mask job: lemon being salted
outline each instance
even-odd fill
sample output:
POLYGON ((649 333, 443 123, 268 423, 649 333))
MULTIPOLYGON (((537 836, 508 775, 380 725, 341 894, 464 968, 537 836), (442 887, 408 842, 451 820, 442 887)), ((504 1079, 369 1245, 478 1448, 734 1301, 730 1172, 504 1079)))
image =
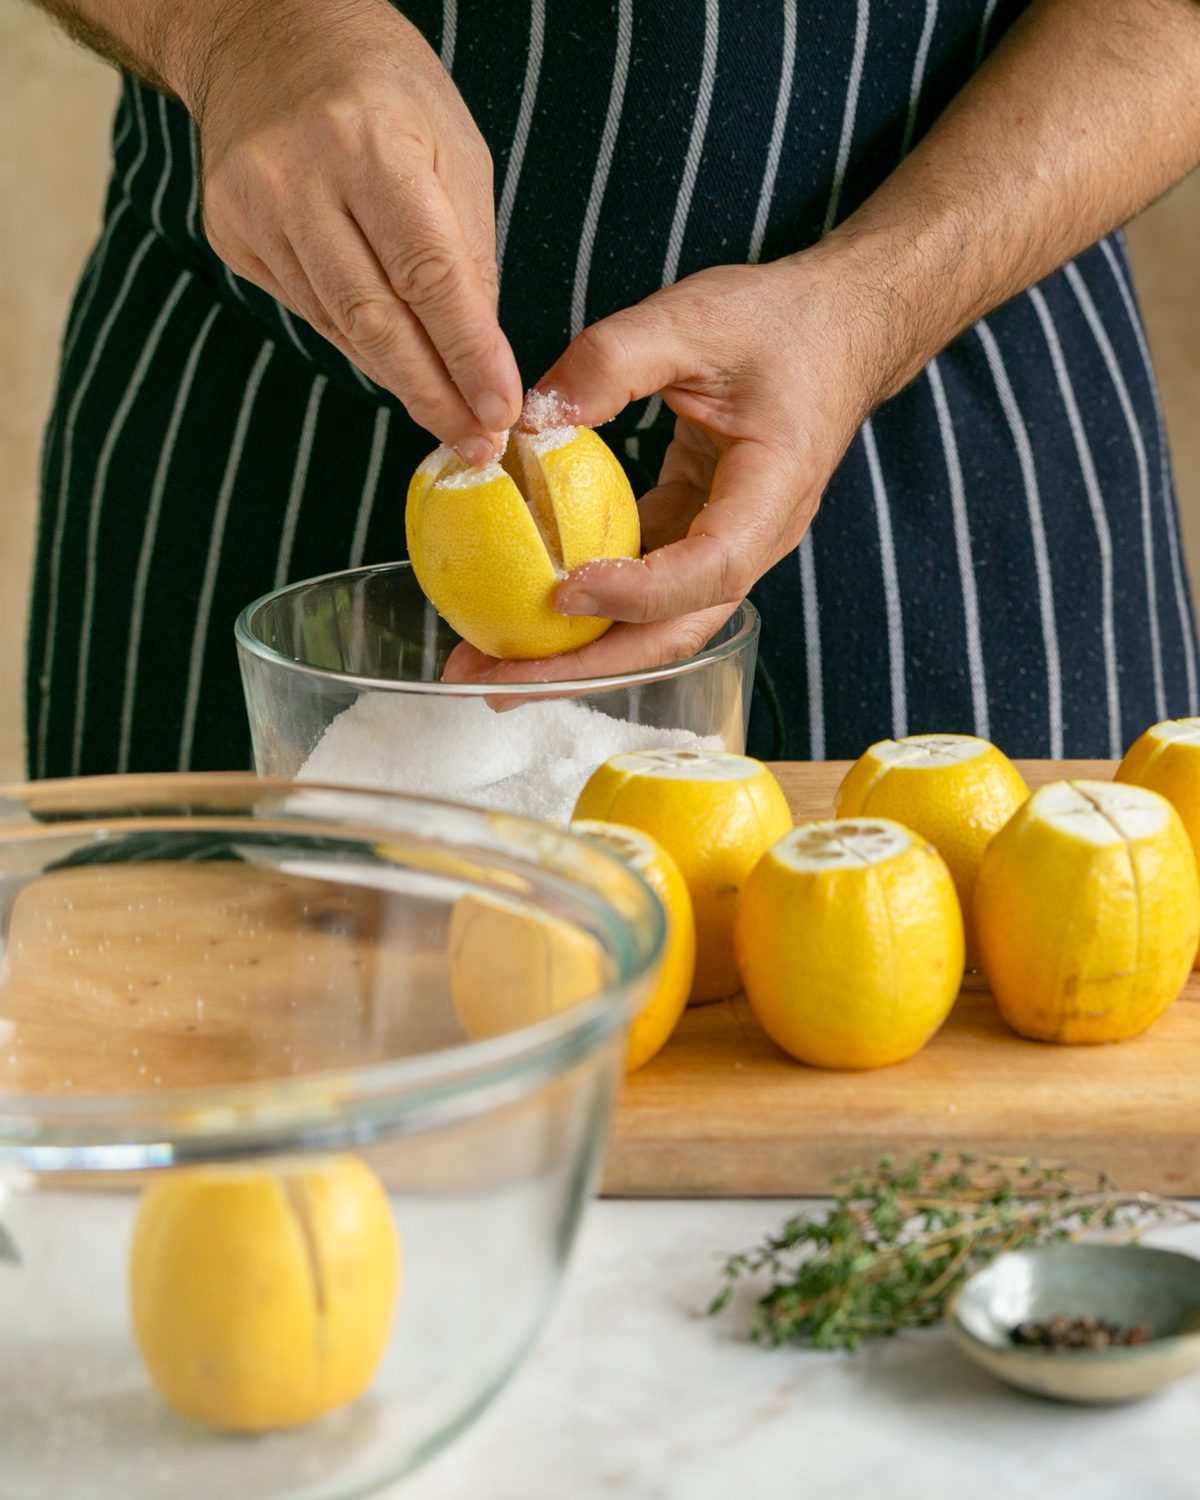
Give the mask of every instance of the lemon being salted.
POLYGON ((838 817, 892 818, 928 839, 945 860, 956 886, 964 917, 968 968, 979 962, 972 921, 972 893, 980 862, 987 844, 1029 795, 1027 786, 1009 759, 990 742, 970 735, 928 734, 881 741, 870 747, 851 768, 838 792, 835 810, 838 817))
POLYGON ((399 1245, 386 1194, 371 1169, 357 1157, 340 1157, 266 1170, 258 1167, 203 1167, 178 1172, 144 1192, 135 1224, 130 1254, 130 1290, 134 1333, 145 1365, 164 1398, 181 1415, 216 1427, 249 1431, 289 1428, 312 1421, 358 1397, 371 1382, 387 1344, 399 1281, 399 1245))
POLYGON ((501 461, 469 469, 450 447, 442 446, 420 464, 409 486, 406 515, 407 550, 418 582, 435 607, 463 638, 490 656, 525 659, 550 656, 579 648, 603 634, 611 622, 599 618, 562 616, 553 606, 554 589, 565 575, 585 562, 638 557, 640 541, 638 512, 632 490, 617 458, 595 432, 585 427, 561 426, 538 433, 512 432, 501 461))
POLYGON ((1154 1022, 1177 996, 1190 971, 1200 936, 1200 890, 1194 858, 1179 816, 1163 797, 1141 787, 1083 780, 1040 787, 988 847, 975 888, 975 921, 987 977, 1006 1021, 1026 1037, 1066 1043, 1102 1043, 1135 1036, 1154 1022))
POLYGON ((667 926, 662 967, 655 985, 632 1022, 627 1045, 626 1072, 633 1072, 657 1054, 669 1038, 686 1007, 694 975, 696 943, 695 923, 689 892, 676 862, 659 842, 640 830, 603 821, 580 819, 571 824, 571 832, 601 841, 618 853, 647 881, 663 905, 667 926))
MULTIPOLYGON (((1150 728, 1130 747, 1115 774, 1115 781, 1140 785, 1161 794, 1174 806, 1188 835, 1196 859, 1200 864, 1200 718, 1192 717, 1160 723, 1150 728)), ((1200 951, 1195 964, 1200 967, 1200 951)))
POLYGON ((750 757, 709 750, 649 750, 618 754, 594 772, 577 800, 574 817, 618 822, 645 831, 674 857, 690 893, 696 928, 696 965, 690 999, 697 1003, 724 998, 739 988, 732 936, 738 899, 744 881, 763 852, 793 825, 784 791, 766 766, 750 757))
POLYGON ((778 1045, 802 1062, 828 1068, 865 1069, 898 1063, 916 1053, 938 1029, 952 1008, 963 977, 963 923, 953 881, 942 858, 927 841, 897 823, 881 819, 845 819, 801 826, 777 842, 756 865, 743 891, 736 927, 737 953, 745 993, 760 1023, 778 1045))

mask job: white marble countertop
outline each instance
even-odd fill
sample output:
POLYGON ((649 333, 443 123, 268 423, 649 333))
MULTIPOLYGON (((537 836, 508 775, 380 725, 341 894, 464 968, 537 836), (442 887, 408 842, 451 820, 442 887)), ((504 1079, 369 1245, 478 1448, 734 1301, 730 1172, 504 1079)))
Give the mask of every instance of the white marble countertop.
MULTIPOLYGON (((700 1311, 717 1287, 720 1255, 752 1243, 786 1216, 788 1204, 762 1200, 712 1202, 600 1201, 589 1210, 563 1292, 538 1345, 507 1388, 471 1431, 421 1473, 389 1493, 389 1500, 593 1500, 794 1500, 804 1492, 831 1500, 938 1500, 979 1490, 993 1496, 1067 1500, 1193 1500, 1200 1494, 1200 1379, 1183 1383, 1140 1405, 1102 1409, 1065 1407, 1012 1393, 961 1357, 940 1328, 909 1335, 851 1355, 765 1350, 740 1342, 736 1318, 706 1319, 700 1311)), ((1200 1254, 1199 1226, 1157 1236, 1163 1243, 1200 1254)))

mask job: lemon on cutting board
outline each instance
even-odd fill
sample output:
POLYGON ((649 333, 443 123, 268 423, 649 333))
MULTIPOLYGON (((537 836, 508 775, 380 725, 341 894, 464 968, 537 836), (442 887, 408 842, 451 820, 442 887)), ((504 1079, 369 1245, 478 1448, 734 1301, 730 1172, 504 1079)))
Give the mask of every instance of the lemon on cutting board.
POLYGON ((1194 856, 1179 816, 1165 798, 1139 786, 1082 780, 1041 787, 988 846, 975 887, 975 921, 987 977, 1005 1020, 1023 1036, 1052 1042, 1095 1043, 1118 1041, 1140 1034, 1166 1011, 1185 983, 1200 940, 1200 889, 1194 856))
MULTIPOLYGON (((1140 785, 1157 792, 1170 802, 1180 817, 1198 863, 1200 863, 1200 716, 1159 723, 1151 727, 1130 747, 1115 773, 1116 782, 1140 785)), ((1200 950, 1194 963, 1200 967, 1200 950)))
POLYGON ((855 818, 804 824, 782 838, 762 857, 749 877, 740 904, 736 932, 738 962, 747 999, 764 1030, 786 1053, 807 1064, 834 1069, 871 1069, 901 1062, 922 1049, 948 1016, 962 983, 964 951, 963 924, 954 884, 943 858, 923 838, 891 820, 855 818))
POLYGON ((626 1072, 633 1072, 651 1059, 665 1045, 686 1008, 695 970, 696 932, 691 900, 678 864, 657 840, 641 830, 599 820, 580 819, 571 823, 571 832, 600 841, 620 855, 645 879, 663 906, 666 922, 663 963, 656 983, 632 1022, 627 1045, 626 1072))
POLYGON ((156 1387, 176 1413, 217 1428, 258 1432, 306 1424, 358 1398, 372 1381, 389 1339, 400 1274, 399 1243, 386 1194, 371 1168, 354 1156, 293 1163, 271 1170, 255 1166, 215 1166, 181 1170, 146 1190, 135 1221, 128 1269, 135 1342, 156 1387))
POLYGON ((972 892, 986 845, 1030 794, 1013 763, 990 742, 970 735, 923 734, 875 743, 854 764, 837 792, 836 817, 890 818, 914 830, 934 845, 948 866, 958 893, 965 925, 967 967, 974 967, 979 960, 972 919, 972 892))
POLYGON ((753 758, 715 750, 648 750, 617 754, 593 773, 577 800, 573 817, 617 822, 646 832, 671 854, 683 875, 692 902, 696 931, 696 966, 690 998, 696 1004, 728 997, 739 987, 733 937, 738 898, 747 876, 765 850, 793 826, 790 810, 782 788, 767 767, 753 758))
POLYGON ((612 622, 600 618, 563 616, 553 606, 555 586, 572 570, 589 561, 637 558, 640 545, 639 516, 633 492, 618 459, 595 432, 583 426, 562 426, 535 433, 512 430, 502 459, 478 468, 467 467, 451 448, 442 445, 419 465, 409 486, 406 514, 407 549, 418 583, 438 611, 465 640, 490 656, 520 659, 547 657, 582 647, 602 635, 612 622))

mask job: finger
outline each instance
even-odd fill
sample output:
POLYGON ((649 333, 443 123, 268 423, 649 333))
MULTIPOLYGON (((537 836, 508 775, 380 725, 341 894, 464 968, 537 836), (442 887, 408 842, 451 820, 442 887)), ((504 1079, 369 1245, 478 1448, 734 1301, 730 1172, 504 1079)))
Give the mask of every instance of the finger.
POLYGON ((656 486, 639 499, 638 504, 641 528, 642 545, 646 552, 653 552, 685 537, 692 523, 707 502, 707 492, 686 481, 678 480, 656 486))
POLYGON ((467 684, 479 681, 494 670, 497 659, 489 656, 463 640, 449 654, 443 668, 441 680, 446 683, 467 684))
POLYGON ((522 403, 522 388, 516 361, 498 322, 492 297, 474 262, 456 215, 437 176, 423 174, 402 192, 379 192, 377 187, 350 193, 347 204, 397 298, 407 306, 421 325, 461 395, 486 429, 501 432, 517 421, 522 403))
POLYGON ((795 496, 777 460, 759 445, 745 442, 732 446, 717 463, 709 503, 696 515, 685 538, 647 555, 638 568, 597 561, 577 569, 556 590, 555 605, 563 613, 645 623, 739 602, 767 569, 797 543, 811 516, 811 509, 796 507, 795 496))

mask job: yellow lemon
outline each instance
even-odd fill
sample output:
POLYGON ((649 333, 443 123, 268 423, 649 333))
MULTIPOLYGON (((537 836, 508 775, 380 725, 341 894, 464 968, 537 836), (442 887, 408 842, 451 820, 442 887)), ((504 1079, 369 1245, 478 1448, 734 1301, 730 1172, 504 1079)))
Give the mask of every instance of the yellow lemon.
POLYGON ((518 901, 491 894, 467 892, 455 902, 447 936, 450 997, 469 1039, 480 1040, 516 1030, 571 1008, 597 994, 609 977, 602 949, 595 939, 574 924, 550 913, 535 912, 518 901))
POLYGON ((686 1007, 695 969, 696 929, 689 892, 676 862, 660 843, 640 830, 603 821, 582 819, 571 823, 571 831, 604 842, 622 856, 649 884, 664 907, 667 927, 663 962, 657 982, 632 1023, 627 1046, 626 1071, 630 1073, 651 1059, 665 1045, 686 1007))
POLYGON ((638 557, 640 542, 638 511, 631 487, 615 455, 591 428, 565 426, 538 433, 512 432, 502 459, 480 468, 468 468, 448 446, 440 447, 419 466, 409 486, 406 515, 407 549, 418 582, 435 607, 463 638, 490 656, 524 659, 544 657, 579 648, 603 634, 611 622, 596 618, 562 616, 552 605, 556 583, 584 562, 638 557))
POLYGON ((146 1368, 166 1401, 184 1417, 229 1430, 262 1431, 306 1424, 358 1397, 370 1384, 387 1345, 399 1281, 399 1244, 386 1194, 370 1167, 355 1157, 342 1157, 278 1167, 209 1167, 181 1170, 144 1192, 133 1233, 129 1265, 133 1328, 146 1368))
POLYGON ((867 1069, 901 1062, 922 1048, 949 1014, 962 982, 964 949, 962 917, 952 878, 938 852, 915 833, 888 819, 847 819, 802 825, 776 843, 757 864, 744 889, 736 929, 738 959, 745 993, 760 1023, 776 1043, 799 1061, 827 1068, 867 1069))
MULTIPOLYGON (((1144 786, 1167 798, 1179 815, 1190 841, 1196 859, 1200 864, 1200 718, 1194 717, 1160 723, 1149 729, 1130 747, 1115 774, 1115 781, 1144 786)), ((1200 967, 1200 952, 1195 963, 1200 967)))
POLYGON ((646 832, 674 856, 692 900, 696 931, 696 963, 690 1000, 697 1003, 724 998, 739 988, 733 941, 734 922, 740 890, 761 854, 793 825, 790 810, 781 787, 765 765, 749 757, 711 750, 649 750, 616 755, 594 772, 577 800, 574 817, 617 822, 646 832))
POLYGON ((1116 1041, 1141 1033, 1165 1011, 1185 983, 1200 937, 1200 890, 1194 858, 1179 816, 1164 798, 1143 788, 1103 782, 1058 782, 1039 789, 992 842, 985 855, 975 888, 975 920, 987 978, 1007 1022, 1024 1036, 1049 1041, 1084 1044, 1116 1041))
POLYGON ((1028 788, 1011 761, 990 742, 971 736, 931 734, 881 741, 870 747, 851 768, 838 792, 835 809, 837 817, 893 818, 931 842, 945 860, 956 886, 964 917, 967 967, 977 966, 978 954, 972 923, 972 896, 979 865, 988 842, 1028 797, 1028 788))

